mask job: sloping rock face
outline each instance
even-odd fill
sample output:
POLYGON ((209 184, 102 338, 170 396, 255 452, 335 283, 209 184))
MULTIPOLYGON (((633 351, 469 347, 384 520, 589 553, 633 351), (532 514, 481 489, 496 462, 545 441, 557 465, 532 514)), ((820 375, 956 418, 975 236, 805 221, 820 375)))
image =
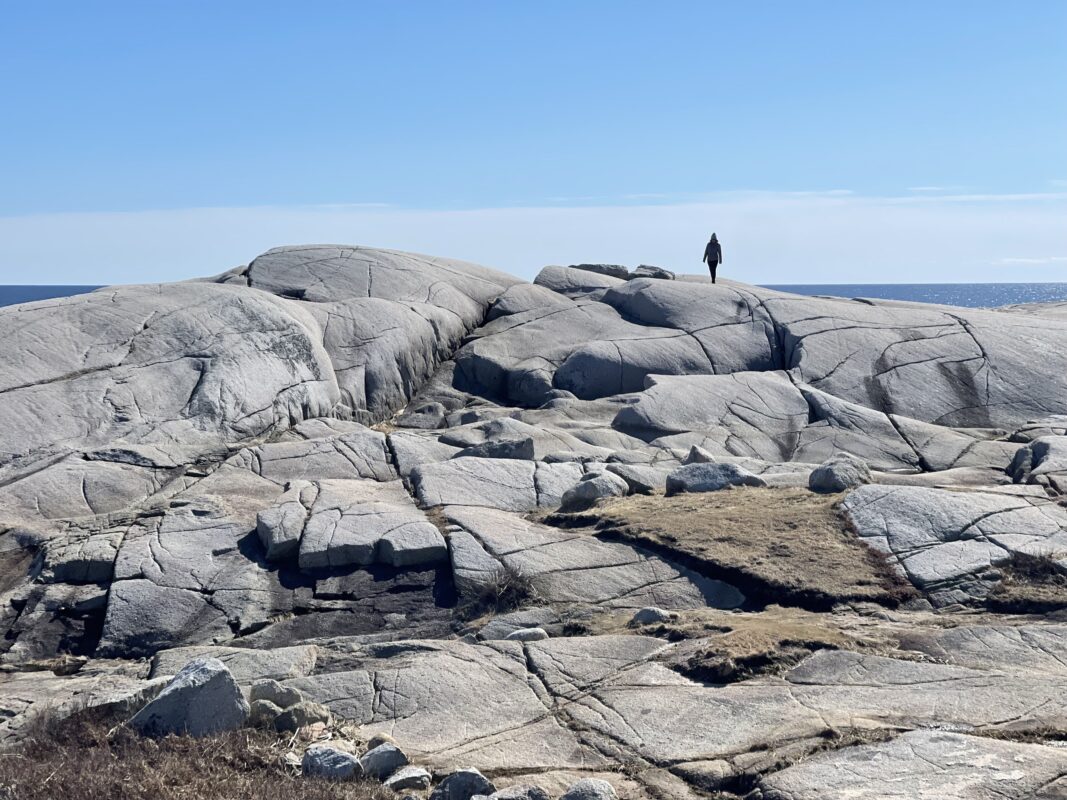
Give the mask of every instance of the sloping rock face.
POLYGON ((482 770, 500 789, 534 774, 558 795, 581 778, 607 779, 622 798, 693 798, 719 792, 789 799, 848 795, 840 770, 853 771, 865 797, 892 796, 892 775, 907 772, 911 795, 975 797, 1021 770, 1026 791, 1050 791, 1065 769, 1043 738, 1064 732, 1066 637, 1059 622, 982 611, 1017 560, 1038 560, 1053 590, 1066 581, 1067 323, 1058 317, 792 295, 609 265, 546 268, 533 284, 466 262, 352 246, 280 247, 220 276, 186 283, 108 288, 88 295, 0 309, 0 625, 0 740, 11 740, 42 709, 99 706, 133 713, 194 659, 218 659, 243 689, 261 679, 277 679, 370 733, 391 733, 418 768, 482 770), (831 615, 834 637, 787 631, 788 656, 740 647, 729 669, 701 670, 699 659, 731 642, 735 621, 763 618, 741 578, 683 558, 682 549, 644 550, 581 526, 588 508, 622 494, 685 491, 766 492, 809 485, 811 472, 827 462, 861 462, 864 485, 835 484, 848 531, 880 552, 923 596, 906 608, 838 607, 831 615), (637 609, 663 609, 659 623, 627 628, 637 609), (871 743, 808 757, 831 742, 865 736, 871 743))
POLYGON ((646 375, 715 374, 786 369, 799 381, 849 402, 940 425, 994 427, 1062 409, 1066 378, 1051 365, 1058 362, 1065 335, 1061 321, 900 303, 803 298, 750 287, 634 279, 610 288, 596 302, 580 299, 572 305, 532 310, 495 320, 457 355, 457 365, 471 382, 519 403, 538 402, 554 390, 566 390, 587 399, 641 389, 646 375), (1034 365, 1035 353, 1050 357, 1052 364, 1034 365))
POLYGON ((858 797, 959 797, 1016 799, 1059 796, 1066 787, 1061 779, 1067 768, 1067 755, 1060 748, 1000 741, 952 733, 914 731, 885 744, 853 748, 809 761, 776 774, 763 781, 759 796, 764 800, 833 800, 858 797))
POLYGON ((1010 494, 1004 491, 949 490, 920 487, 863 486, 851 492, 843 504, 860 537, 890 557, 913 584, 925 592, 937 606, 984 597, 1001 577, 995 568, 1009 561, 1014 554, 1041 556, 1059 561, 1067 558, 1067 511, 1042 493, 1010 494))

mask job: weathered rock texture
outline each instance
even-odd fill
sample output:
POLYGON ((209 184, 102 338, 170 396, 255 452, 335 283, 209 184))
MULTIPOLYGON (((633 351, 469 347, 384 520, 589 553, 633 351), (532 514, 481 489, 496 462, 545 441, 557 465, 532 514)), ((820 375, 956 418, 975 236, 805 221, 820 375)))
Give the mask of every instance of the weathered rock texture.
MULTIPOLYGON (((547 267, 532 284, 465 262, 352 246, 318 245, 276 249, 218 277, 184 283, 107 288, 90 294, 0 309, 0 731, 0 739, 15 739, 38 712, 98 706, 122 711, 157 732, 209 730, 188 694, 209 693, 229 724, 249 716, 241 692, 268 679, 282 684, 253 698, 258 723, 292 711, 283 728, 333 718, 394 736, 412 762, 408 784, 445 798, 474 772, 428 787, 429 776, 469 768, 484 771, 484 795, 534 774, 552 795, 688 798, 753 789, 762 798, 1055 796, 1067 768, 1047 740, 1065 733, 1067 637, 1057 621, 1000 616, 983 609, 1020 563, 1042 575, 1041 609, 1067 607, 1067 396, 1067 323, 1058 312, 1007 313, 916 304, 802 297, 729 282, 714 284, 649 267, 547 267), (741 491, 807 490, 841 491, 848 536, 881 552, 923 595, 905 608, 855 603, 825 616, 835 635, 780 635, 788 654, 738 646, 731 623, 687 626, 686 616, 730 608, 729 620, 760 619, 762 606, 792 599, 746 595, 743 570, 715 569, 675 548, 642 549, 581 525, 593 510, 622 496, 717 490, 727 500, 741 491), (700 683, 702 657, 733 652, 727 683, 700 683), (637 610, 657 610, 640 628, 626 626, 637 610), (859 748, 826 745, 869 736, 859 748)), ((339 750, 314 750, 304 772, 341 777, 387 771, 339 750)), ((388 747, 376 759, 401 763, 388 747)))

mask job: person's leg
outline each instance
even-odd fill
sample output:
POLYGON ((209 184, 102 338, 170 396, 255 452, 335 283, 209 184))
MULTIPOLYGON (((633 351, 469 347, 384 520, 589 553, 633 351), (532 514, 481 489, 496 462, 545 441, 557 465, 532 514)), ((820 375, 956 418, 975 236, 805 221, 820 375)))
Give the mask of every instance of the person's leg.
POLYGON ((716 281, 717 261, 709 265, 710 270, 712 279, 712 283, 715 285, 716 281))

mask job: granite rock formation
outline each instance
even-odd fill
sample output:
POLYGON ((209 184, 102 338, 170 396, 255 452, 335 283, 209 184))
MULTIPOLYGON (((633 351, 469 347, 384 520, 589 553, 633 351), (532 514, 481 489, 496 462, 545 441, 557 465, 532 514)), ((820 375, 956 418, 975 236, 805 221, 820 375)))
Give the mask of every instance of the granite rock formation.
POLYGON ((199 673, 221 682, 242 721, 250 711, 237 690, 268 679, 367 733, 395 736, 370 762, 319 747, 304 756, 308 772, 386 774, 411 759, 411 785, 426 789, 430 774, 477 769, 500 796, 532 776, 558 795, 577 786, 630 798, 697 798, 718 791, 772 800, 857 796, 1052 797, 1062 789, 1067 763, 1050 741, 1067 731, 1067 630, 1046 599, 1022 616, 999 613, 993 602, 1025 564, 1055 590, 1067 577, 1067 322, 1059 312, 989 311, 917 304, 795 296, 752 286, 607 265, 544 268, 533 284, 466 262, 353 246, 280 247, 218 277, 182 283, 121 287, 0 310, 0 555, 1 561, 0 738, 11 742, 38 712, 98 706, 150 715, 199 673), (810 485, 837 492, 849 529, 919 594, 903 605, 845 604, 826 616, 839 637, 785 657, 738 656, 727 682, 706 681, 697 665, 731 628, 678 629, 692 614, 761 621, 767 610, 738 575, 580 528, 583 512, 628 493, 765 492, 810 485), (639 630, 625 623, 649 606, 661 613, 639 630))

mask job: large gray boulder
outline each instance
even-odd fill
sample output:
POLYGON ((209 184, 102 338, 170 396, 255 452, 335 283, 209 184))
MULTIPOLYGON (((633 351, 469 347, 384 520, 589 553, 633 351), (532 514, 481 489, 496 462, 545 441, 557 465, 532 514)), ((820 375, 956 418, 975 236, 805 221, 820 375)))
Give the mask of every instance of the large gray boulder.
POLYGON ((329 780, 353 780, 362 777, 362 767, 358 758, 350 753, 328 745, 315 745, 308 748, 304 753, 301 766, 303 776, 309 778, 317 778, 329 780))
POLYGON ((469 800, 476 795, 491 795, 495 790, 495 786, 476 769, 461 769, 447 775, 434 789, 430 796, 430 800, 469 800))
POLYGON ((323 725, 329 724, 332 718, 329 709, 321 704, 302 700, 285 708, 275 718, 273 722, 275 728, 279 733, 296 732, 306 727, 318 724, 323 725))
POLYGON ((545 266, 534 279, 534 284, 571 298, 587 296, 617 285, 623 282, 625 278, 576 267, 545 266))
POLYGON ((586 473, 578 483, 564 493, 561 500, 560 510, 564 512, 580 511, 592 507, 600 500, 613 497, 620 497, 626 495, 628 491, 628 484, 622 477, 607 471, 586 473))
POLYGON ((560 800, 617 800, 618 796, 613 786, 605 780, 593 778, 585 778, 571 785, 566 792, 562 795, 560 800))
POLYGON ((716 491, 733 486, 744 486, 763 487, 767 485, 763 478, 734 463, 717 463, 695 463, 682 466, 674 470, 667 476, 666 485, 667 496, 685 493, 695 493, 716 491))
POLYGON ((170 734, 200 737, 238 728, 244 725, 249 715, 249 705, 233 677, 223 663, 213 658, 199 658, 192 661, 182 668, 162 692, 133 716, 129 725, 140 733, 151 736, 164 736, 170 734))
POLYGON ((377 780, 383 781, 408 764, 408 758, 399 747, 390 743, 384 743, 367 751, 360 759, 360 763, 366 776, 377 780))
POLYGON ((465 262, 396 251, 334 245, 275 248, 252 261, 245 274, 249 286, 296 300, 313 315, 323 331, 322 343, 331 360, 344 407, 355 418, 368 424, 384 419, 404 405, 462 338, 481 321, 491 301, 518 280, 496 271, 465 262))
POLYGON ((428 789, 432 781, 432 776, 425 768, 414 766, 406 766, 397 770, 383 781, 384 786, 397 792, 408 790, 423 790, 428 789))
POLYGON ((872 478, 871 472, 866 463, 855 457, 848 454, 841 453, 836 455, 813 470, 809 478, 808 486, 814 492, 832 493, 841 492, 871 482, 872 478))
POLYGON ((1057 494, 1067 494, 1067 436, 1053 435, 1038 437, 1025 446, 1018 449, 1010 466, 1010 471, 1015 482, 1042 485, 1057 494))

